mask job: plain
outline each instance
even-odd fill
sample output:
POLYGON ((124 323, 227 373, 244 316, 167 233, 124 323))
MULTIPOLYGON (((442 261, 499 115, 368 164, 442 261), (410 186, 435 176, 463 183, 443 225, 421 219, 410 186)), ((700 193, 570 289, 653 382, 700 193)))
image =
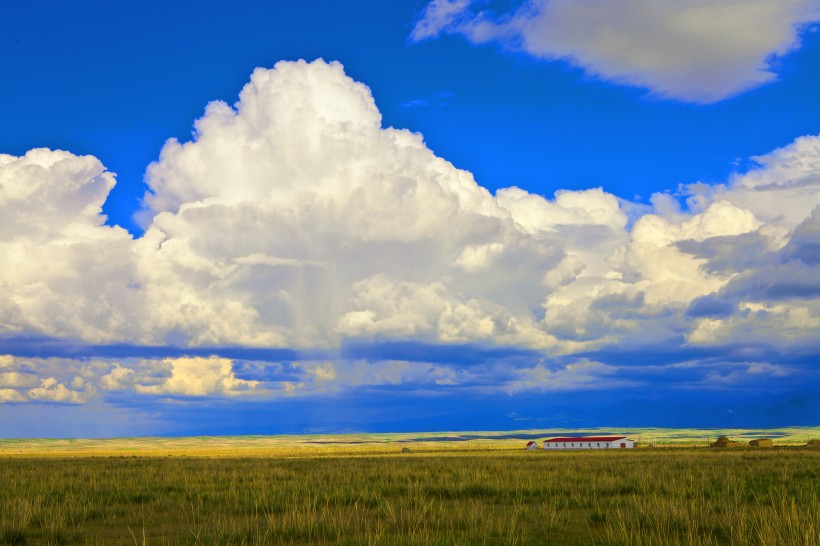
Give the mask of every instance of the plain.
POLYGON ((820 449, 783 447, 765 449, 647 448, 609 452, 534 452, 510 447, 510 443, 483 443, 479 441, 450 446, 435 442, 412 445, 410 453, 401 453, 401 444, 274 449, 252 456, 203 451, 199 456, 168 453, 163 456, 141 457, 116 454, 75 457, 7 453, 0 461, 0 543, 5 544, 527 544, 783 544, 820 545, 820 449))

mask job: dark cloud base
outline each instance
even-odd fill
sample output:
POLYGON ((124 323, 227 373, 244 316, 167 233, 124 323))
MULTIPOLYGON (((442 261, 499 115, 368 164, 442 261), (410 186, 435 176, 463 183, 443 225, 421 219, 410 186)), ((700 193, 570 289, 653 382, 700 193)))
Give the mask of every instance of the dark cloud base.
POLYGON ((500 396, 441 395, 422 396, 405 393, 385 393, 363 397, 354 394, 307 398, 274 402, 186 404, 174 408, 162 407, 167 417, 172 418, 178 428, 163 434, 169 436, 256 434, 431 432, 456 431, 611 427, 614 431, 630 427, 687 428, 772 428, 788 426, 815 426, 820 419, 820 401, 811 390, 793 390, 774 392, 743 393, 702 390, 637 389, 629 391, 617 389, 551 394, 500 396))
POLYGON ((238 347, 198 347, 152 346, 126 344, 90 345, 56 338, 36 337, 0 338, 0 354, 10 354, 21 357, 52 358, 172 358, 186 356, 216 356, 238 360, 250 360, 274 362, 327 359, 403 360, 407 361, 468 365, 481 363, 491 360, 503 360, 511 358, 544 358, 540 352, 523 348, 509 347, 497 347, 475 344, 453 344, 445 345, 411 341, 389 341, 379 342, 352 340, 342 343, 338 348, 322 349, 260 348, 238 347))
MULTIPOLYGON (((731 375, 710 377, 711 373, 725 373, 727 369, 745 370, 749 360, 735 348, 667 350, 656 347, 637 352, 612 350, 588 354, 588 358, 619 368, 612 380, 628 386, 611 387, 605 379, 591 389, 539 392, 476 394, 470 384, 439 389, 434 393, 421 392, 416 384, 365 386, 339 394, 254 403, 223 402, 217 410, 195 404, 182 408, 181 422, 210 424, 205 429, 195 425, 173 434, 230 434, 239 430, 249 434, 296 434, 310 432, 401 432, 428 431, 517 430, 530 428, 649 427, 692 428, 813 426, 820 422, 820 400, 810 386, 816 381, 817 353, 800 355, 758 354, 772 361, 789 364, 792 374, 782 377, 744 375, 736 383, 731 375)), ((468 345, 442 346, 414 343, 356 344, 342 351, 347 357, 428 361, 437 355, 439 363, 470 369, 515 361, 515 367, 526 367, 545 360, 542 354, 514 349, 509 350, 468 345)), ((548 364, 558 369, 570 360, 558 358, 548 364)))

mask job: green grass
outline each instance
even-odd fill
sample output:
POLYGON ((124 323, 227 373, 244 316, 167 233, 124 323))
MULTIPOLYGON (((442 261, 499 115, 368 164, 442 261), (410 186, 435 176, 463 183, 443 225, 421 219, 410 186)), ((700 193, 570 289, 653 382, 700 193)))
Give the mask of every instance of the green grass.
POLYGON ((689 544, 820 545, 820 450, 793 448, 722 450, 685 448, 602 452, 485 451, 278 458, 204 457, 0 458, 0 544, 237 544, 607 544, 664 545, 689 544))

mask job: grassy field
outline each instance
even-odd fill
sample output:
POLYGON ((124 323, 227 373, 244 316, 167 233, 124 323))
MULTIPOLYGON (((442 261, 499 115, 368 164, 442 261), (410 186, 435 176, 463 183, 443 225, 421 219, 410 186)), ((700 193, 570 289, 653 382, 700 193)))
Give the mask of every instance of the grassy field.
POLYGON ((250 458, 232 450, 233 457, 221 456, 225 446, 209 453, 216 456, 187 456, 176 450, 161 457, 116 456, 65 457, 53 452, 48 456, 10 453, 0 459, 0 544, 249 544, 647 544, 662 545, 691 544, 820 545, 820 449, 796 448, 714 450, 707 448, 651 449, 573 452, 531 452, 503 447, 504 440, 468 442, 456 450, 441 442, 419 442, 411 452, 361 445, 303 448, 283 446, 250 458))
POLYGON ((170 455, 235 457, 336 456, 342 451, 346 455, 392 453, 406 446, 417 452, 459 451, 481 449, 509 450, 523 447, 528 439, 541 440, 549 436, 625 434, 636 441, 636 446, 681 447, 707 446, 719 436, 724 434, 744 443, 754 438, 771 437, 777 446, 802 446, 811 438, 820 439, 820 427, 793 427, 764 430, 738 429, 659 429, 653 428, 613 429, 556 429, 542 430, 375 434, 329 434, 268 436, 158 437, 94 439, 0 439, 0 457, 108 456, 117 455, 162 456, 170 455))

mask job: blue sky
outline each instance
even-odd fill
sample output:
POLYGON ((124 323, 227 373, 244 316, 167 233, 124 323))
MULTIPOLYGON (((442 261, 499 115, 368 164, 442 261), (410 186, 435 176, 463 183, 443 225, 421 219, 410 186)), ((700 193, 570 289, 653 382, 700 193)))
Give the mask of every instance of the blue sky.
POLYGON ((820 418, 820 208, 820 5, 815 0, 653 3, 642 0, 497 2, 437 0, 409 2, 196 3, 12 2, 0 22, 0 155, 0 415, 0 435, 88 436, 158 434, 485 429, 609 426, 815 426, 820 418))

